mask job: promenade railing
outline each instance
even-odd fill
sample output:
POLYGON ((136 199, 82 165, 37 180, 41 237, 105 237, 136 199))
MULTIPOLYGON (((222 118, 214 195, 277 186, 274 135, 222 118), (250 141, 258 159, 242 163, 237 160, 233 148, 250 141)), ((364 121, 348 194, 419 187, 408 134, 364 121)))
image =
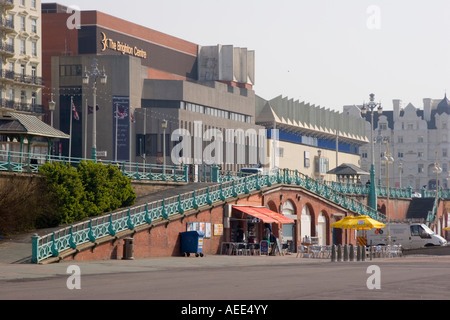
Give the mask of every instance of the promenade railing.
MULTIPOLYGON (((121 170, 122 174, 133 180, 166 181, 179 182, 188 182, 188 166, 178 166, 153 164, 133 163, 121 161, 101 160, 95 162, 116 166, 121 170)), ((94 160, 81 158, 58 156, 35 153, 29 153, 10 151, 0 150, 0 171, 22 173, 39 173, 39 168, 46 163, 58 163, 69 164, 75 167, 79 165, 81 161, 92 161, 94 160)))
POLYGON ((203 206, 209 206, 216 202, 223 201, 276 185, 294 185, 302 187, 359 215, 367 215, 375 219, 382 219, 384 216, 366 205, 316 180, 310 178, 294 170, 278 169, 262 174, 240 177, 228 175, 221 175, 216 184, 190 192, 138 206, 111 213, 101 217, 92 219, 64 228, 42 237, 34 236, 32 243, 32 262, 37 263, 52 257, 58 257, 64 250, 76 249, 81 245, 91 242, 94 243, 100 239, 110 236, 114 236, 118 233, 127 230, 132 230, 139 226, 148 225, 160 220, 164 221, 177 214, 182 215, 189 210, 198 209, 203 206))

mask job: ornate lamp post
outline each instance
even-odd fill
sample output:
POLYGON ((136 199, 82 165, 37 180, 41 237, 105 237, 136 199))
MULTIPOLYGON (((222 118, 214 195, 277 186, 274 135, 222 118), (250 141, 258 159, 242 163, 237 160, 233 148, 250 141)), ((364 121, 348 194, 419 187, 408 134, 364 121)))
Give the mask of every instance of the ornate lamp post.
POLYGON ((89 77, 92 76, 93 78, 93 122, 92 145, 92 158, 95 162, 97 158, 96 129, 97 122, 96 117, 97 109, 96 111, 97 103, 97 81, 100 77, 100 84, 107 84, 107 77, 104 70, 100 71, 98 67, 98 59, 93 59, 91 70, 92 71, 88 71, 86 67, 85 74, 83 78, 83 84, 88 85, 89 83, 89 77))
POLYGON ((163 166, 163 177, 165 177, 166 158, 166 136, 167 122, 168 124, 167 120, 163 119, 161 123, 161 126, 163 130, 163 166))
POLYGON ((388 228, 387 243, 389 246, 391 242, 390 229, 390 221, 389 200, 389 165, 394 163, 394 160, 392 156, 389 151, 388 143, 390 142, 386 141, 385 140, 386 146, 386 151, 385 155, 382 160, 382 161, 385 165, 386 171, 386 180, 387 200, 386 211, 386 215, 388 219, 388 228))
POLYGON ((48 105, 50 113, 51 113, 51 127, 55 126, 54 125, 54 113, 56 106, 56 104, 53 98, 53 93, 51 93, 51 100, 48 105))
POLYGON ((370 186, 368 204, 372 209, 377 210, 377 197, 376 193, 375 172, 374 147, 373 137, 374 115, 374 111, 376 107, 378 114, 382 114, 382 110, 381 103, 375 103, 374 100, 375 95, 370 93, 370 102, 367 104, 364 103, 362 107, 361 112, 364 116, 370 108, 371 116, 371 135, 370 139, 371 147, 371 159, 370 182, 370 186))
POLYGON ((439 175, 442 171, 442 169, 439 164, 438 161, 438 154, 436 151, 435 156, 435 165, 433 169, 433 173, 436 173, 436 194, 435 201, 436 215, 437 213, 437 209, 439 198, 439 175))

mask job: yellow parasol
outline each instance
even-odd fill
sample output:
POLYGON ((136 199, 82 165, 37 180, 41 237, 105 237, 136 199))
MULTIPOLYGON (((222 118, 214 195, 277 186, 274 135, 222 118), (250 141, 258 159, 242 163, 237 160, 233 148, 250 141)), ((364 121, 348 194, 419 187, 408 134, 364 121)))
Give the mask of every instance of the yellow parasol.
POLYGON ((450 231, 450 226, 443 229, 446 231, 450 231))
POLYGON ((348 229, 359 230, 380 229, 385 228, 385 224, 378 221, 367 216, 361 215, 363 216, 348 216, 330 225, 335 228, 348 229))

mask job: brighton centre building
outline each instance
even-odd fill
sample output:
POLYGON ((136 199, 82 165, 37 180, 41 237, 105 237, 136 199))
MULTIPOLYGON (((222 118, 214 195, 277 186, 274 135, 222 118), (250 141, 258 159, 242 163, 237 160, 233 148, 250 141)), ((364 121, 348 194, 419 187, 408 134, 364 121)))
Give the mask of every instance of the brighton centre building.
POLYGON ((72 29, 67 26, 74 14, 69 8, 53 3, 42 6, 43 34, 43 52, 44 76, 49 80, 46 84, 44 105, 51 101, 56 102, 55 110, 49 112, 48 117, 53 119, 55 126, 67 133, 72 132, 72 139, 54 147, 54 152, 81 158, 91 158, 95 151, 97 157, 112 160, 123 161, 157 163, 162 161, 164 151, 167 164, 178 163, 216 163, 228 170, 237 170, 245 164, 236 162, 241 143, 247 148, 245 159, 249 159, 246 132, 259 132, 263 127, 255 125, 254 52, 246 49, 219 45, 205 47, 95 11, 79 11, 80 24, 72 29), (234 149, 226 148, 209 152, 208 148, 221 133, 224 141, 228 131, 244 131, 244 140, 234 143, 234 149), (174 159, 171 155, 174 146, 182 140, 172 141, 175 130, 192 139, 190 143, 186 143, 174 159), (196 144, 195 136, 201 139, 196 144))

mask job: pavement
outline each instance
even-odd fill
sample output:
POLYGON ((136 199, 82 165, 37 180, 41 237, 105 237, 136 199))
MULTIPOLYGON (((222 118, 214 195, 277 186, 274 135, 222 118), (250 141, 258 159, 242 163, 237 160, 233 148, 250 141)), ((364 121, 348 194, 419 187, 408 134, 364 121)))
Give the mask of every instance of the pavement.
MULTIPOLYGON (((31 239, 34 234, 41 236, 47 235, 55 231, 64 227, 58 227, 56 228, 51 228, 36 230, 31 232, 8 236, 0 237, 0 264, 18 264, 31 263, 32 248, 31 239)), ((148 194, 140 197, 136 199, 134 206, 138 206, 165 198, 176 196, 180 194, 187 193, 213 185, 215 183, 206 183, 198 182, 200 183, 182 185, 148 194)))

